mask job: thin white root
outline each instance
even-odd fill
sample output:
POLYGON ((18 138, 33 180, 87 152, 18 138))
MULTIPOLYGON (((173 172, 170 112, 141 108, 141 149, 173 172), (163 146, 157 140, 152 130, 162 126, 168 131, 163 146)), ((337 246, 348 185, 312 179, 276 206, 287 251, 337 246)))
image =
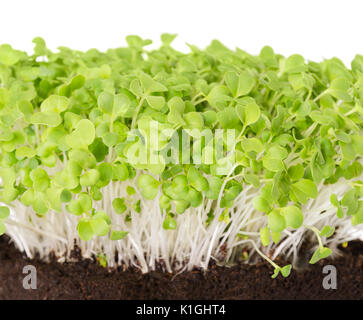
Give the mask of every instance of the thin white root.
MULTIPOLYGON (((207 269, 211 259, 226 262, 236 259, 236 250, 246 249, 253 250, 250 241, 253 240, 259 249, 266 253, 272 252, 272 258, 282 255, 296 262, 303 239, 315 241, 314 236, 310 231, 302 227, 297 230, 285 230, 279 244, 262 247, 259 238, 259 230, 267 224, 266 215, 256 211, 252 204, 252 199, 259 194, 259 190, 246 185, 235 201, 234 206, 228 210, 230 218, 229 225, 218 219, 224 210, 217 207, 216 202, 206 199, 200 208, 191 208, 177 217, 177 230, 163 230, 164 215, 160 210, 158 200, 151 201, 145 200, 137 193, 129 197, 126 192, 127 183, 112 183, 103 189, 103 200, 95 203, 95 210, 105 210, 118 230, 130 232, 125 239, 113 241, 106 237, 96 237, 87 242, 80 240, 77 231, 78 218, 66 212, 59 213, 51 211, 44 217, 37 216, 31 208, 27 208, 18 201, 14 204, 10 218, 6 221, 7 233, 19 249, 31 259, 37 252, 45 261, 53 251, 61 262, 68 260, 75 243, 80 247, 84 259, 102 253, 107 257, 108 266, 113 267, 118 265, 135 266, 146 272, 153 270, 161 263, 167 272, 189 270, 195 267, 207 269), (127 202, 135 204, 137 200, 141 200, 141 211, 139 214, 131 208, 128 212, 132 221, 126 221, 125 216, 116 214, 112 207, 112 200, 116 197, 125 197, 127 202), (214 219, 207 225, 208 213, 214 208, 214 219), (240 236, 249 236, 249 241, 242 240, 240 236)), ((336 232, 331 238, 323 239, 324 244, 330 247, 335 252, 338 245, 343 242, 358 239, 363 240, 363 225, 353 227, 349 219, 337 219, 336 210, 329 202, 330 194, 335 193, 340 198, 348 189, 347 181, 342 179, 334 185, 319 186, 319 196, 303 207, 304 223, 321 229, 324 225, 332 225, 336 227, 336 232)))

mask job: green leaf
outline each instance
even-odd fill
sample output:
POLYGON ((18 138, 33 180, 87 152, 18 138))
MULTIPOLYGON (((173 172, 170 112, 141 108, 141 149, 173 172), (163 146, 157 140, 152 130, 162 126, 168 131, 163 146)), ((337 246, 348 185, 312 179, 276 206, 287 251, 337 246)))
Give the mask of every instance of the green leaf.
POLYGON ((48 113, 59 113, 66 111, 69 105, 69 99, 63 96, 52 95, 45 99, 40 106, 41 112, 48 113))
POLYGON ((262 152, 264 148, 264 147, 261 141, 257 138, 251 138, 247 139, 243 139, 241 142, 241 145, 245 152, 249 152, 253 151, 257 153, 257 154, 262 152))
POLYGON ((113 176, 112 178, 113 180, 124 181, 129 177, 129 171, 126 165, 122 163, 117 163, 113 165, 113 176))
POLYGON ((288 264, 290 265, 287 265, 281 268, 279 267, 274 269, 274 274, 271 276, 273 279, 277 277, 280 272, 281 272, 282 276, 286 278, 287 277, 290 275, 292 267, 292 265, 288 264))
POLYGON ((104 136, 103 134, 103 140, 104 144, 108 147, 112 147, 116 145, 119 141, 119 135, 115 133, 111 132, 107 132, 104 136))
POLYGON ((222 186, 222 180, 218 177, 213 176, 208 179, 208 188, 209 189, 205 190, 205 194, 206 198, 213 200, 217 200, 219 195, 220 190, 222 186))
POLYGON ((353 100, 348 92, 350 85, 349 81, 345 78, 337 78, 332 81, 330 86, 329 89, 329 93, 336 98, 344 101, 349 102, 353 100))
POLYGON ((165 86, 158 82, 154 80, 148 75, 144 73, 142 73, 139 75, 139 79, 142 87, 145 93, 161 92, 168 91, 168 90, 165 86))
POLYGON ((163 33, 161 36, 161 40, 164 46, 169 46, 172 42, 177 36, 177 34, 175 34, 163 33))
POLYGON ((134 79, 130 84, 130 91, 137 96, 140 97, 143 95, 143 90, 141 86, 141 82, 137 79, 134 79))
POLYGON ((31 116, 30 121, 33 124, 40 124, 45 125, 51 127, 57 127, 62 121, 62 119, 58 113, 52 112, 38 112, 36 113, 35 113, 31 116))
POLYGON ((36 154, 36 150, 26 146, 22 146, 24 147, 17 148, 15 154, 16 154, 16 158, 20 160, 26 158, 31 158, 35 156, 36 154))
POLYGON ((133 104, 130 98, 127 94, 120 92, 122 93, 117 94, 114 96, 113 107, 113 114, 117 116, 130 117, 132 116, 134 111, 137 108, 133 104))
POLYGON ((10 212, 9 208, 5 206, 0 206, 0 219, 5 219, 9 216, 10 212))
POLYGON ((281 270, 280 268, 275 268, 274 271, 273 276, 272 274, 271 278, 274 279, 277 277, 281 270))
POLYGON ((298 201, 303 204, 306 204, 310 197, 311 198, 315 199, 319 193, 318 192, 316 185, 311 180, 305 179, 303 179, 291 185, 291 191, 298 201))
POLYGON ((196 208, 200 206, 201 205, 203 201, 203 197, 202 193, 192 188, 189 188, 188 197, 188 201, 189 201, 191 206, 196 208))
POLYGON ((352 146, 356 154, 363 156, 363 136, 357 135, 352 135, 350 136, 351 138, 352 146))
POLYGON ((320 232, 320 236, 324 236, 328 238, 329 237, 333 235, 335 231, 335 228, 333 227, 331 227, 327 225, 326 224, 320 232))
MULTIPOLYGON (((174 203, 175 203, 175 207, 176 213, 180 214, 184 213, 186 209, 190 206, 190 203, 188 201, 184 200, 175 200, 174 203)), ((188 195, 189 197, 189 193, 188 191, 188 195)), ((169 224, 169 219, 168 222, 169 224)))
POLYGON ((49 177, 46 171, 45 170, 40 168, 36 168, 30 172, 30 178, 33 182, 33 187, 35 191, 38 191, 43 192, 49 187, 50 181, 49 177))
POLYGON ((289 74, 294 73, 299 73, 305 71, 306 69, 304 58, 300 55, 296 54, 293 54, 286 59, 284 67, 284 72, 289 74))
POLYGON ((102 92, 98 97, 98 98, 97 102, 99 107, 102 111, 106 113, 111 114, 113 113, 114 97, 111 93, 107 92, 102 92))
POLYGON ((126 36, 126 40, 128 45, 131 47, 139 49, 152 43, 152 41, 148 39, 145 39, 145 40, 140 37, 136 35, 128 35, 130 36, 126 36))
POLYGON ((168 115, 168 121, 176 125, 184 125, 185 123, 183 118, 183 114, 185 109, 185 104, 183 100, 179 97, 175 96, 168 101, 168 106, 170 111, 168 115))
POLYGON ((70 202, 72 199, 72 193, 69 191, 65 189, 61 192, 60 197, 60 201, 66 203, 70 202))
POLYGON ((111 115, 115 118, 118 116, 127 116, 129 111, 132 109, 132 104, 130 99, 126 94, 122 92, 116 95, 114 95, 106 91, 103 91, 98 97, 97 103, 100 109, 104 112, 111 115))
POLYGON ((324 247, 318 247, 311 258, 309 263, 312 264, 314 264, 320 260, 321 260, 331 255, 332 252, 330 248, 324 247))
POLYGON ((109 226, 107 222, 102 218, 95 218, 93 217, 89 222, 93 231, 93 234, 100 236, 106 236, 109 230, 109 226))
POLYGON ((91 169, 87 171, 80 177, 80 184, 85 187, 92 186, 96 184, 100 178, 100 174, 98 170, 96 169, 91 169))
POLYGON ((347 209, 346 214, 348 215, 352 215, 356 213, 358 209, 359 205, 358 198, 359 196, 357 191, 355 190, 357 189, 351 189, 345 193, 340 203, 342 207, 346 207, 347 209))
POLYGON ((281 232, 271 232, 271 237, 274 243, 277 244, 280 242, 281 238, 281 232))
POLYGON ((281 209, 281 215, 285 218, 286 224, 289 227, 293 227, 291 228, 297 229, 302 225, 304 217, 303 216, 301 209, 295 206, 290 206, 282 208, 281 209))
POLYGON ((78 224, 77 227, 78 233, 81 239, 85 241, 91 240, 94 234, 93 232, 94 232, 89 219, 81 219, 78 224))
POLYGON ((166 216, 166 218, 164 220, 163 224, 163 228, 166 230, 175 230, 177 226, 177 224, 176 220, 171 217, 172 216, 166 216))
POLYGON ((275 172, 282 171, 285 167, 283 161, 280 159, 269 157, 267 156, 263 158, 263 166, 270 171, 275 172))
POLYGON ((70 97, 73 92, 78 89, 82 88, 84 85, 86 80, 84 76, 80 74, 76 75, 70 80, 70 81, 59 88, 58 93, 61 97, 62 96, 70 97))
POLYGON ((111 233, 110 239, 113 240, 120 240, 126 237, 128 233, 129 232, 123 231, 114 231, 114 229, 111 233))
POLYGON ((268 228, 269 227, 265 227, 260 229, 260 236, 261 242, 263 246, 267 246, 270 242, 270 232, 268 228))
POLYGON ((218 110, 222 110, 223 108, 227 107, 228 103, 233 99, 229 96, 229 91, 227 87, 220 85, 216 85, 211 90, 206 98, 209 104, 214 108, 218 110))
POLYGON ((239 76, 238 79, 238 85, 235 98, 236 97, 247 95, 252 90, 255 85, 255 81, 253 77, 246 71, 242 71, 239 76))
POLYGON ((70 147, 75 149, 88 147, 94 141, 95 135, 95 128, 93 124, 90 120, 86 119, 82 119, 77 124, 75 129, 70 135, 66 136, 66 142, 69 146, 70 147))
POLYGON ((161 96, 147 96, 146 99, 151 108, 152 108, 159 111, 160 110, 164 107, 165 103, 165 98, 161 96))
POLYGON ((17 63, 24 55, 22 52, 15 50, 9 45, 7 44, 2 44, 4 45, 0 45, 0 63, 5 65, 7 66, 11 66, 17 63))
POLYGON ((254 198, 252 202, 256 210, 261 211, 259 212, 269 213, 271 210, 272 209, 269 203, 266 199, 261 196, 258 196, 254 198))
POLYGON ((286 223, 284 217, 279 211, 279 210, 274 209, 268 216, 268 225, 271 231, 274 232, 282 232, 286 227, 286 223))
POLYGON ((17 102, 17 106, 20 112, 23 113, 23 114, 28 122, 30 122, 31 117, 34 111, 33 105, 28 101, 26 100, 22 100, 17 102))
POLYGON ((252 184, 255 188, 259 188, 260 186, 260 180, 259 176, 258 176, 254 174, 250 174, 246 173, 245 175, 244 173, 244 179, 248 184, 252 184))
POLYGON ((304 175, 304 168, 302 164, 297 164, 293 166, 291 166, 289 167, 288 172, 289 175, 292 180, 295 181, 302 179, 304 175))
MULTIPOLYGON (((315 82, 314 77, 304 72, 301 73, 297 74, 291 74, 288 76, 288 80, 292 87, 294 91, 298 91, 302 89, 312 90, 313 86, 315 82)), ((306 104, 302 106, 303 108, 308 107, 306 104)), ((301 108, 300 113, 301 114, 304 112, 301 108)))
POLYGON ((102 219, 109 225, 111 225, 111 220, 107 214, 103 211, 97 211, 93 213, 92 218, 93 219, 102 219))
POLYGON ((185 114, 184 113, 184 118, 185 124, 186 122, 185 128, 192 129, 202 129, 204 125, 204 121, 203 117, 200 113, 196 112, 190 112, 185 114))
POLYGON ((236 106, 236 111, 239 118, 245 127, 246 126, 250 125, 256 122, 259 118, 261 113, 259 107, 253 98, 249 97, 246 97, 238 100, 238 104, 236 106))
POLYGON ((289 265, 287 265, 281 268, 281 273, 285 278, 289 276, 291 272, 292 266, 290 263, 289 265))
POLYGON ((155 180, 152 176, 145 174, 143 174, 139 176, 137 180, 137 184, 140 189, 142 194, 145 198, 149 200, 153 200, 157 195, 159 190, 159 181, 155 180))
POLYGON ((242 71, 239 76, 234 72, 227 72, 225 76, 225 79, 226 83, 232 94, 235 98, 246 95, 251 92, 251 91, 255 85, 255 81, 253 77, 246 71, 242 71))
POLYGON ((238 128, 238 127, 240 123, 237 116, 236 109, 232 107, 227 107, 221 111, 217 112, 217 119, 223 129, 233 129, 238 128))
POLYGON ((117 214, 123 214, 127 209, 127 207, 124 202, 124 198, 116 198, 112 201, 112 205, 114 209, 117 214))
POLYGON ((202 175, 196 168, 192 166, 188 171, 188 175, 187 173, 188 182, 197 190, 200 191, 206 191, 209 187, 208 180, 204 177, 202 175))

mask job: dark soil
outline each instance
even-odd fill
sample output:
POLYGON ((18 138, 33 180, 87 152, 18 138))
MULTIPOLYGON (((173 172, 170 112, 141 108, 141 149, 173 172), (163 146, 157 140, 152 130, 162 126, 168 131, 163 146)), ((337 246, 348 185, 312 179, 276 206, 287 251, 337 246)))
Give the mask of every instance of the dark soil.
POLYGON ((183 273, 175 277, 171 274, 156 271, 143 275, 138 269, 120 270, 108 270, 99 266, 97 262, 90 260, 61 264, 54 260, 49 264, 42 262, 37 259, 31 260, 25 259, 9 242, 9 238, 2 236, 0 240, 0 300, 5 299, 358 299, 363 300, 363 242, 351 242, 346 249, 342 249, 344 254, 335 260, 321 262, 301 272, 292 271, 291 276, 285 279, 280 276, 276 279, 271 279, 272 268, 262 262, 256 265, 249 265, 243 264, 229 268, 212 265, 207 273, 197 270, 183 273), (34 290, 24 290, 22 283, 25 276, 22 272, 24 265, 34 265, 37 270, 38 289, 34 290), (333 264, 337 269, 337 289, 325 290, 322 285, 323 279, 327 275, 322 272, 323 266, 333 264))

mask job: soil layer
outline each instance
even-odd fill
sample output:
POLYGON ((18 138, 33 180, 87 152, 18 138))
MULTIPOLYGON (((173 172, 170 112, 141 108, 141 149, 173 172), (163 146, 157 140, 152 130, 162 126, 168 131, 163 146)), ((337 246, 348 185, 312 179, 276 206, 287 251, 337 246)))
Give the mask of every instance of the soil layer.
POLYGON ((125 271, 120 268, 116 270, 109 270, 100 266, 97 261, 79 259, 78 262, 60 264, 54 259, 49 263, 45 263, 37 259, 30 260, 25 258, 9 241, 8 237, 2 236, 0 240, 0 300, 9 299, 133 299, 227 299, 358 299, 363 300, 363 242, 351 242, 344 250, 341 256, 332 261, 324 261, 316 264, 303 271, 298 272, 294 270, 288 278, 271 279, 272 268, 263 262, 253 265, 242 264, 231 267, 220 267, 212 264, 208 272, 197 270, 183 273, 177 276, 159 271, 143 274, 137 269, 129 269, 125 271), (25 276, 22 269, 27 265, 35 265, 37 272, 37 290, 24 290, 23 285, 23 280, 25 276), (327 290, 322 287, 323 279, 328 275, 323 273, 323 267, 329 264, 334 265, 337 270, 337 289, 327 290))

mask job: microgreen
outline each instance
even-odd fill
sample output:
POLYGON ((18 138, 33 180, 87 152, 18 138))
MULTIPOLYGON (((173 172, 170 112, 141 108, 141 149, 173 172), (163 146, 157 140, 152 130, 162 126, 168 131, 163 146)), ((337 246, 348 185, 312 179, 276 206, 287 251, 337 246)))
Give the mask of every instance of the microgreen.
MULTIPOLYGON (((336 225, 326 225, 320 230, 306 222, 311 207, 321 194, 330 199, 328 211, 333 209, 340 221, 350 220, 353 227, 363 223, 363 185, 359 178, 363 171, 361 162, 363 155, 363 70, 362 57, 358 55, 349 70, 337 57, 319 63, 307 61, 299 54, 284 57, 265 46, 256 57, 238 49, 233 52, 215 40, 204 51, 190 44, 191 53, 181 53, 172 48, 173 34, 163 34, 161 48, 149 51, 145 48, 152 40, 128 35, 126 48, 109 49, 106 53, 95 50, 80 52, 61 47, 56 53, 48 49, 43 39, 34 38, 34 55, 29 55, 6 44, 0 46, 0 201, 10 206, 20 202, 44 221, 51 210, 63 215, 70 213, 77 222, 79 238, 86 242, 97 237, 126 241, 134 237, 134 219, 145 211, 157 211, 158 217, 151 220, 170 234, 183 227, 180 222, 194 214, 204 226, 197 227, 205 232, 214 227, 223 233, 212 241, 224 241, 241 231, 234 229, 254 226, 253 243, 260 241, 266 248, 280 245, 304 229, 312 230, 320 243, 312 258, 311 263, 327 257, 331 251, 323 242, 340 230, 336 225), (346 187, 336 194, 319 191, 339 183, 346 187), (242 206, 249 216, 239 220, 236 213, 242 206)), ((5 226, 11 219, 8 207, 0 206, 0 234, 5 233, 5 226)), ((267 258, 274 267, 274 278, 280 273, 285 277, 290 273, 291 265, 280 267, 267 258)), ((318 213, 329 222, 330 216, 323 211, 318 213)), ((142 229, 145 235, 155 233, 142 229)))

